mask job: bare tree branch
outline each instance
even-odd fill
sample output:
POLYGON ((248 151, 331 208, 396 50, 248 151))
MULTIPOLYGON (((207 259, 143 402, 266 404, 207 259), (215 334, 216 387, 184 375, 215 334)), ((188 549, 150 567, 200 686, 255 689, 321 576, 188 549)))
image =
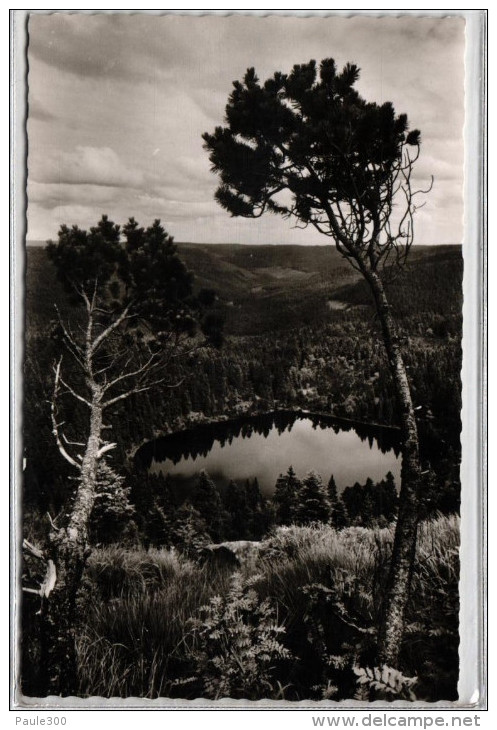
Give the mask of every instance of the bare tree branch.
POLYGON ((75 359, 81 367, 84 367, 84 354, 82 349, 78 346, 71 333, 66 326, 62 318, 59 310, 57 306, 58 305, 54 305, 56 311, 59 324, 63 332, 64 338, 64 343, 66 348, 75 359))
POLYGON ((104 454, 112 450, 117 447, 117 443, 110 443, 100 448, 97 454, 97 458, 101 458, 104 454))
POLYGON ((52 430, 59 451, 65 460, 71 465, 79 470, 81 468, 77 461, 69 454, 62 443, 59 434, 59 425, 56 419, 56 406, 60 377, 60 369, 61 367, 62 359, 61 357, 55 370, 55 380, 53 398, 51 404, 51 417, 53 429, 52 430))
POLYGON ((139 368, 133 371, 125 372, 120 375, 107 383, 103 390, 104 393, 109 389, 114 386, 118 383, 128 378, 137 377, 146 372, 150 372, 150 370, 158 366, 155 355, 151 355, 145 363, 139 368))
MULTIPOLYGON (((165 377, 150 383, 145 386, 133 388, 109 400, 102 403, 102 410, 120 401, 128 398, 133 395, 143 392, 148 391, 160 384, 165 383, 165 377)), ((173 386, 166 386, 169 387, 177 387, 177 385, 173 386)))
POLYGON ((60 382, 68 391, 73 397, 87 405, 89 407, 91 407, 91 402, 76 392, 69 384, 65 382, 61 375, 59 375, 59 378, 60 382))
POLYGON ((118 317, 99 334, 92 343, 90 347, 90 352, 92 356, 100 346, 110 334, 114 331, 126 320, 130 318, 128 315, 132 304, 128 304, 118 317))

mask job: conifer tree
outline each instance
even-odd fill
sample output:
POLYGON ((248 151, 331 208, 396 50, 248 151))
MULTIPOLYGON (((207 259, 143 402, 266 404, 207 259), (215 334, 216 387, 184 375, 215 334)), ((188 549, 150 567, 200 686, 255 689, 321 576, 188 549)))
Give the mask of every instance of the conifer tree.
POLYGON ((419 494, 422 483, 418 433, 413 402, 398 329, 387 295, 386 286, 399 268, 405 264, 414 239, 413 221, 419 194, 431 190, 415 190, 412 184, 413 170, 420 151, 420 130, 410 131, 406 114, 397 115, 391 102, 376 104, 361 97, 355 87, 359 77, 359 67, 348 62, 340 73, 333 59, 325 58, 318 68, 314 60, 294 66, 289 75, 278 71, 261 84, 254 69, 249 67, 242 81, 235 81, 226 108, 226 125, 202 136, 214 171, 219 174, 220 184, 215 194, 217 202, 233 216, 258 218, 267 211, 296 219, 301 227, 311 226, 332 242, 347 261, 366 281, 375 304, 397 400, 397 414, 402 433, 403 453, 401 495, 392 558, 379 629, 378 664, 397 665, 415 553, 419 507, 419 494))
POLYGON ((391 471, 389 471, 384 480, 383 480, 377 484, 377 499, 379 503, 379 513, 383 515, 390 522, 395 518, 398 508, 398 496, 394 477, 391 471))
POLYGON ((222 537, 224 512, 221 497, 215 485, 205 470, 201 470, 200 474, 190 500, 192 506, 201 516, 205 521, 207 531, 214 541, 221 541, 222 537))
POLYGON ((91 516, 91 543, 96 544, 108 544, 132 537, 134 524, 135 508, 130 502, 130 489, 123 476, 117 474, 103 459, 99 464, 97 476, 97 492, 91 516))
POLYGON ((251 536, 250 529, 253 513, 250 507, 247 495, 247 491, 245 485, 240 485, 232 479, 227 488, 224 499, 224 504, 230 518, 229 537, 234 540, 239 539, 249 539, 251 536))
POLYGON ((246 489, 248 506, 251 512, 250 533, 252 539, 259 540, 263 537, 269 528, 270 522, 270 516, 266 507, 266 502, 260 490, 257 476, 251 482, 247 479, 246 489))
POLYGON ((171 530, 172 543, 183 552, 188 557, 195 559, 199 556, 200 552, 210 541, 210 536, 208 532, 208 526, 206 522, 197 510, 190 504, 186 502, 177 510, 171 530))
POLYGON ((277 524, 287 526, 291 524, 295 521, 295 515, 298 502, 298 494, 301 487, 300 481, 297 477, 291 465, 286 474, 279 476, 275 486, 275 491, 273 497, 273 502, 275 506, 275 515, 277 524))
POLYGON ((341 496, 338 497, 336 483, 332 473, 328 485, 328 496, 330 501, 331 511, 330 523, 337 529, 342 529, 348 525, 348 518, 345 506, 341 496))
POLYGON ((334 475, 332 474, 328 483, 328 496, 332 505, 335 505, 338 499, 336 481, 335 483, 334 475))
POLYGON ((360 516, 362 511, 363 497, 363 487, 356 481, 353 486, 345 488, 342 494, 342 498, 346 508, 349 519, 352 524, 356 524, 358 519, 360 516))
POLYGON ((295 512, 295 521, 301 525, 306 525, 319 522, 327 523, 330 519, 331 513, 331 505, 328 496, 326 487, 323 485, 321 477, 315 472, 311 471, 304 479, 298 493, 298 500, 295 512))
POLYGON ((360 522, 363 526, 368 527, 372 525, 375 517, 380 516, 375 502, 374 493, 374 484, 370 478, 368 478, 365 485, 362 489, 361 502, 361 506, 359 518, 360 522))

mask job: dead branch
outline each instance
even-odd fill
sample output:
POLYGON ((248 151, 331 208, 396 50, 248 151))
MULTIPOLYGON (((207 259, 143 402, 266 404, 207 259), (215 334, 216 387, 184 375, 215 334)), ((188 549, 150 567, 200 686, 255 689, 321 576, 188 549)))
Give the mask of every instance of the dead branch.
POLYGON ((51 408, 52 432, 54 436, 60 453, 67 462, 79 470, 80 469, 80 465, 66 450, 61 440, 59 433, 59 425, 56 419, 56 405, 58 394, 60 375, 60 370, 62 361, 61 357, 55 369, 55 378, 53 398, 51 404, 51 408))
POLYGON ((147 391, 156 386, 164 382, 165 378, 160 379, 150 383, 146 386, 138 387, 133 388, 109 400, 102 403, 102 410, 122 400, 126 399, 135 394, 147 391))
POLYGON ((84 358, 82 350, 75 340, 68 328, 65 325, 57 305, 54 305, 57 315, 58 321, 64 336, 64 344, 69 352, 84 370, 84 358))
POLYGON ((91 356, 96 352, 99 347, 111 333, 117 329, 124 321, 131 318, 129 315, 131 304, 128 304, 118 317, 99 334, 95 339, 90 346, 89 353, 87 353, 91 356))
POLYGON ((47 563, 47 570, 43 581, 40 587, 39 592, 40 596, 44 598, 48 597, 55 586, 57 577, 57 574, 55 564, 50 558, 47 563))
POLYGON ((85 443, 79 442, 69 440, 64 434, 62 434, 62 438, 63 438, 66 444, 71 445, 79 446, 84 448, 86 445, 85 443))
POLYGON ((152 369, 158 367, 159 363, 155 362, 156 356, 152 354, 147 361, 139 368, 133 371, 125 372, 118 376, 112 380, 103 388, 103 392, 106 392, 107 390, 123 380, 133 377, 136 377, 152 369))
POLYGON ((76 392, 70 385, 65 382, 60 374, 59 375, 59 379, 62 384, 68 391, 73 397, 87 405, 87 406, 91 408, 91 402, 76 392))
POLYGON ((23 539, 22 548, 27 552, 34 557, 43 561, 46 562, 46 557, 42 550, 38 547, 29 542, 27 539, 23 539))
POLYGON ((48 597, 55 586, 57 576, 55 564, 52 559, 47 559, 44 552, 24 538, 22 548, 29 554, 47 564, 45 576, 41 584, 39 589, 23 587, 23 591, 29 593, 38 595, 42 598, 48 597))
POLYGON ((97 456, 98 459, 102 457, 103 455, 104 454, 112 450, 117 447, 117 443, 109 443, 99 449, 97 456))

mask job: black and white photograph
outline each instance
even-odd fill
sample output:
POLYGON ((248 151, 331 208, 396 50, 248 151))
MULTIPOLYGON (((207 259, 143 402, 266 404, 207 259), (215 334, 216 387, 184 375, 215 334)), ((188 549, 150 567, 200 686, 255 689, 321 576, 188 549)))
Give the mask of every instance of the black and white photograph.
POLYGON ((20 547, 18 697, 99 698, 188 701, 266 701, 291 707, 303 703, 457 703, 461 696, 461 493, 478 503, 479 489, 461 478, 463 386, 463 284, 469 251, 476 256, 479 244, 465 233, 464 153, 466 19, 459 14, 360 14, 314 16, 51 12, 30 13, 27 22, 26 203, 20 547))

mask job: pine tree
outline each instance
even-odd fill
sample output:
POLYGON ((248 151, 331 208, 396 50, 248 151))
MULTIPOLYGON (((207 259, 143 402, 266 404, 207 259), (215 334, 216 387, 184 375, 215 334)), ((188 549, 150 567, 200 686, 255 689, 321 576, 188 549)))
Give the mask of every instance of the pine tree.
POLYGON ((389 471, 384 479, 377 485, 379 508, 380 514, 384 515, 386 519, 390 522, 395 518, 398 508, 398 495, 393 474, 389 471))
POLYGON ((346 508, 349 519, 352 524, 356 524, 362 512, 363 496, 363 487, 357 482, 351 487, 346 487, 341 495, 346 508))
POLYGON ((260 489, 257 477, 255 477, 251 483, 248 479, 246 483, 246 488, 247 498, 250 508, 255 511, 260 510, 264 501, 260 489))
POLYGON ((230 518, 228 532, 231 539, 236 540, 250 538, 250 528, 253 512, 249 504, 246 487, 237 483, 233 480, 231 480, 225 493, 224 504, 230 518))
POLYGON ((205 470, 201 470, 199 477, 190 500, 191 504, 197 511, 205 521, 208 533, 214 541, 221 541, 222 537, 224 511, 220 495, 215 485, 205 470))
POLYGON ((177 511, 171 532, 173 544, 187 556, 194 559, 198 557, 200 552, 210 541, 210 537, 206 522, 197 510, 190 503, 185 503, 177 511))
POLYGON ((154 474, 146 473, 129 473, 128 478, 131 485, 131 500, 135 508, 137 522, 141 539, 147 550, 150 545, 157 546, 171 545, 171 530, 175 520, 176 504, 173 494, 172 484, 169 475, 164 477, 162 473, 154 474))
POLYGON ((348 525, 348 518, 346 509, 344 504, 342 498, 338 496, 337 491, 336 483, 333 475, 331 475, 328 485, 328 495, 331 507, 331 523, 335 529, 342 529, 348 525))
POLYGON ((298 493, 298 502, 295 514, 297 523, 301 525, 306 525, 318 522, 329 522, 331 514, 331 507, 326 488, 323 484, 320 476, 312 470, 305 478, 298 493))
POLYGON ((248 504, 252 514, 250 524, 250 534, 252 539, 259 540, 265 535, 269 528, 270 522, 270 516, 266 507, 266 502, 261 493, 257 477, 250 483, 247 479, 246 490, 248 504))
POLYGON ((130 487, 126 485, 124 477, 116 474, 114 470, 104 460, 100 460, 97 476, 97 491, 91 516, 90 531, 91 542, 95 544, 107 544, 124 540, 131 537, 136 529, 133 519, 136 511, 130 501, 130 487))
MULTIPOLYGON (((216 201, 233 216, 257 218, 268 212, 295 218, 302 227, 312 226, 330 241, 338 251, 363 277, 374 301, 397 401, 397 413, 401 429, 403 454, 401 496, 390 570, 378 634, 378 663, 397 667, 415 553, 422 477, 416 416, 398 328, 385 287, 395 273, 405 265, 414 239, 413 219, 419 205, 416 197, 422 190, 413 190, 413 170, 420 153, 421 136, 419 129, 409 130, 407 114, 396 114, 392 102, 373 103, 362 98, 355 87, 360 75, 358 65, 347 63, 340 72, 332 58, 324 58, 318 67, 315 61, 295 65, 289 74, 277 71, 261 84, 253 67, 248 69, 243 79, 235 81, 225 110, 225 124, 202 136, 214 172, 219 174, 219 186, 215 194, 216 201)), ((348 405, 358 415, 362 404, 352 401, 348 405)))
POLYGON ((333 507, 336 503, 338 498, 337 493, 337 488, 335 480, 333 474, 332 474, 328 483, 328 496, 333 507))
MULTIPOLYGON (((370 489, 363 488, 362 502, 360 514, 360 523, 365 527, 371 526, 378 515, 375 513, 377 512, 374 498, 374 492, 370 489)), ((374 485, 371 481, 372 486, 374 487, 374 485)))
POLYGON ((292 466, 290 466, 286 475, 280 475, 276 483, 273 497, 273 501, 275 508, 276 523, 280 525, 289 525, 293 523, 295 519, 295 511, 297 507, 298 499, 298 493, 301 487, 301 484, 294 471, 292 466))
POLYGON ((164 387, 171 378, 170 361, 185 351, 187 339, 195 334, 198 324, 205 335, 213 334, 217 343, 219 332, 206 317, 200 297, 193 294, 192 276, 178 255, 176 246, 158 220, 144 230, 132 217, 122 229, 104 215, 96 225, 88 230, 61 225, 57 242, 48 241, 46 251, 67 294, 73 321, 64 320, 57 309, 58 323, 52 334, 60 352, 54 367, 54 383, 51 404, 52 433, 61 457, 69 464, 74 476, 68 483, 66 506, 57 525, 53 520, 46 540, 47 570, 55 566, 56 582, 45 595, 40 620, 45 685, 42 690, 48 694, 74 694, 77 688, 76 669, 76 599, 90 550, 91 515, 97 498, 99 463, 119 444, 108 439, 108 432, 125 402, 160 385, 164 387), (84 418, 76 415, 81 408, 84 418))
POLYGON ((336 529, 341 529, 348 526, 350 523, 346 507, 343 501, 342 497, 339 497, 334 507, 331 520, 333 525, 336 529))

